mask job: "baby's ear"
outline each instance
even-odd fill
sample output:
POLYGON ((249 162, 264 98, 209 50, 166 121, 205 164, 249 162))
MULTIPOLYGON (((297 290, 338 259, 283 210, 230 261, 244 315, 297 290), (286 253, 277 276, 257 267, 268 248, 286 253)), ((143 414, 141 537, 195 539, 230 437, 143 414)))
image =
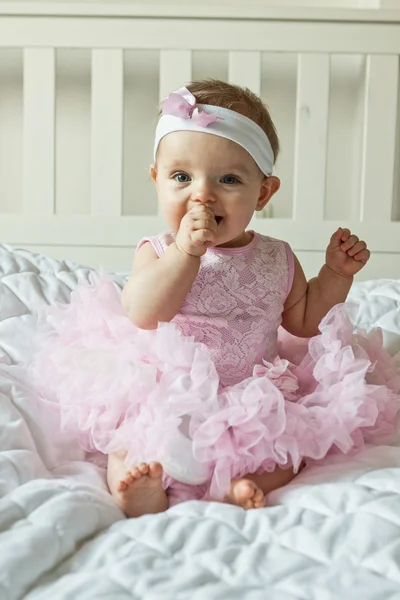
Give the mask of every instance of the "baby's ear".
POLYGON ((279 190, 280 186, 280 179, 275 176, 269 176, 264 178, 260 189, 260 193, 256 208, 257 212, 258 211, 262 210, 268 203, 275 193, 279 190))
POLYGON ((155 164, 151 164, 149 169, 152 180, 153 178, 154 183, 156 183, 157 176, 157 172, 155 164))

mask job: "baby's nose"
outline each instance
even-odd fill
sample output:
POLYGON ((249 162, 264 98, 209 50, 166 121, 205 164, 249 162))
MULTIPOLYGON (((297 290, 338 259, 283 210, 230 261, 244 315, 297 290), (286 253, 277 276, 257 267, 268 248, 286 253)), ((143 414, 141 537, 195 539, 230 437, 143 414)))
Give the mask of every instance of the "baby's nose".
POLYGON ((192 198, 194 202, 203 203, 203 204, 212 203, 216 201, 216 195, 212 185, 204 183, 196 187, 193 194, 192 198))

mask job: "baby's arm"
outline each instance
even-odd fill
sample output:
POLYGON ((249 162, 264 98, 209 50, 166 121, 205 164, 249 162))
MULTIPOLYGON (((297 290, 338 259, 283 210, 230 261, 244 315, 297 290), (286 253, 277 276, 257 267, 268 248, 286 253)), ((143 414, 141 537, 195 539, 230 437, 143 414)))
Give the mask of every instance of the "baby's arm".
POLYGON ((294 256, 295 270, 292 288, 285 303, 282 325, 285 329, 294 335, 301 337, 310 337, 318 334, 318 325, 322 319, 332 307, 345 301, 353 281, 353 277, 368 261, 370 254, 365 242, 361 241, 349 231, 339 228, 332 236, 326 252, 326 262, 321 269, 317 277, 307 282, 303 271, 298 259, 294 256))
POLYGON ((156 329, 160 321, 168 322, 176 315, 184 301, 198 272, 200 264, 200 258, 185 253, 179 250, 175 243, 171 244, 160 259, 150 243, 146 243, 137 251, 133 265, 131 276, 122 293, 122 305, 130 320, 138 327, 142 329, 156 329))
POLYGON ((136 253, 131 276, 122 293, 122 305, 130 320, 138 327, 142 329, 156 329, 159 322, 169 322, 178 312, 191 288, 200 267, 200 257, 214 241, 217 229, 214 213, 208 208, 202 205, 194 208, 183 217, 174 243, 170 245, 161 257, 158 257, 150 242, 145 244, 136 253))

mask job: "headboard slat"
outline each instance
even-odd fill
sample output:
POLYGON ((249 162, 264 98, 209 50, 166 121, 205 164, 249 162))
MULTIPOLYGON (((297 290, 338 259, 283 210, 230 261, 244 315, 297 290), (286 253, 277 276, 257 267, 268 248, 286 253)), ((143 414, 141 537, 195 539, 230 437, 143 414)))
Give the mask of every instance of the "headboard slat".
POLYGON ((244 52, 232 51, 229 54, 229 65, 228 70, 230 82, 239 85, 247 87, 256 94, 260 96, 261 90, 261 62, 262 56, 261 52, 253 51, 244 52))
POLYGON ((159 86, 160 102, 172 91, 181 87, 184 83, 188 83, 192 78, 192 52, 189 50, 160 50, 160 67, 159 86))
POLYGON ((309 220, 311 214, 313 220, 321 222, 324 218, 325 206, 324 202, 326 183, 329 100, 330 65, 330 56, 326 54, 300 54, 298 60, 297 99, 296 110, 295 149, 294 192, 293 217, 297 220, 302 221, 309 220))
POLYGON ((399 55, 369 55, 367 65, 363 146, 363 154, 361 178, 361 194, 360 219, 371 222, 388 222, 392 219, 396 140, 396 127, 398 104, 399 72, 399 55))
POLYGON ((23 209, 26 214, 33 215, 39 214, 51 216, 54 212, 55 170, 55 157, 54 153, 55 141, 55 51, 51 49, 36 49, 26 48, 23 55, 23 209))
POLYGON ((91 141, 91 207, 93 215, 102 215, 117 216, 121 215, 122 197, 123 132, 123 85, 124 75, 123 50, 119 49, 104 50, 94 49, 92 53, 92 84, 91 141))

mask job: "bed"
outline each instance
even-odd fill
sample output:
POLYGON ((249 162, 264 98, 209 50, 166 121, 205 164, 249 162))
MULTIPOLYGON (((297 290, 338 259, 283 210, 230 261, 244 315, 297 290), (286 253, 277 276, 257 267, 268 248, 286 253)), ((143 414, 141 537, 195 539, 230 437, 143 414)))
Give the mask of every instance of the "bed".
POLYGON ((192 7, 114 2, 12 2, 0 1, 0 576, 0 600, 85 599, 263 600, 400 599, 400 440, 395 435, 351 457, 334 456, 306 468, 291 484, 269 496, 266 509, 245 512, 236 507, 214 503, 190 502, 176 506, 162 514, 127 520, 110 498, 103 468, 88 461, 70 437, 57 434, 57 418, 33 389, 24 366, 32 354, 31 342, 38 312, 49 303, 68 302, 72 290, 102 265, 121 289, 129 272, 134 246, 143 234, 155 234, 165 228, 147 177, 156 102, 191 77, 215 76, 243 84, 266 97, 282 137, 283 152, 276 171, 284 183, 279 198, 252 223, 258 231, 288 240, 301 260, 307 275, 312 276, 322 261, 328 237, 339 223, 366 238, 374 254, 347 299, 359 303, 356 325, 365 328, 381 327, 388 352, 400 363, 400 148, 399 88, 400 10, 264 8, 260 2, 228 9, 207 2, 192 7))
MULTIPOLYGON (((71 438, 52 434, 58 424, 50 411, 35 394, 23 368, 32 351, 29 341, 33 334, 37 312, 50 303, 67 300, 79 281, 88 281, 92 269, 5 245, 0 247, 0 549, 0 597, 5 600, 17 600, 113 598, 228 600, 301 599, 360 598, 375 600, 398 598, 400 586, 400 441, 395 436, 352 457, 333 457, 304 470, 291 484, 269 496, 267 508, 246 512, 233 506, 195 501, 178 505, 161 514, 126 520, 107 492, 104 469, 88 462, 71 438)), ((359 303, 357 324, 367 329, 376 325, 382 327, 387 348, 400 359, 400 281, 386 279, 355 284, 350 299, 359 303)), ((123 275, 112 275, 116 285, 121 287, 126 279, 123 275)))

